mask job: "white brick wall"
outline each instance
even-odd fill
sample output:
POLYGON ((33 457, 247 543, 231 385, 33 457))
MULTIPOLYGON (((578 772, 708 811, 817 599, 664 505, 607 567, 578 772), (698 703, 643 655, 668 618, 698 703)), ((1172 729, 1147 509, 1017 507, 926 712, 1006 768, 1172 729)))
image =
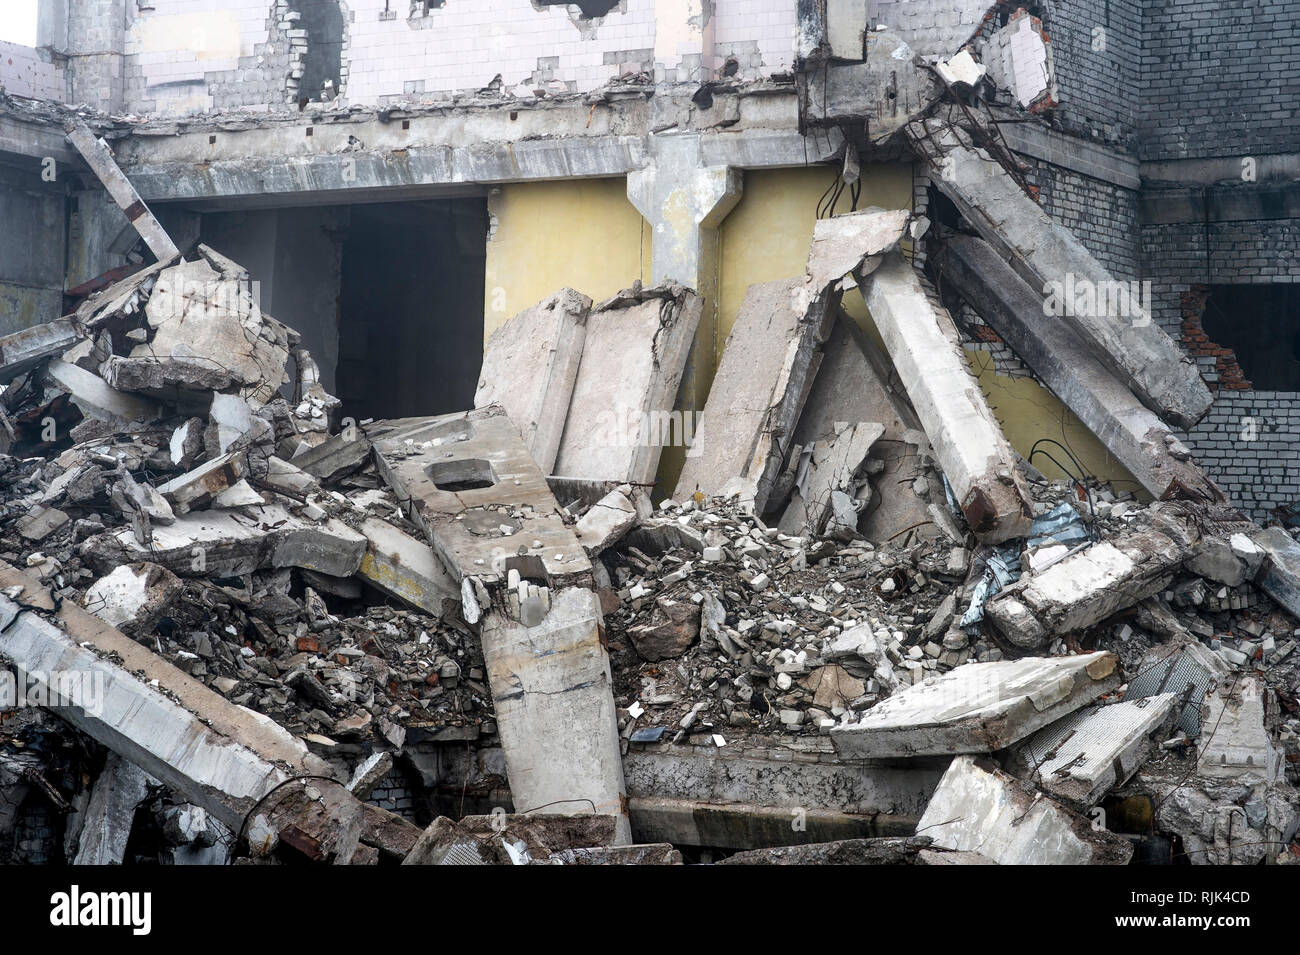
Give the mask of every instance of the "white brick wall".
MULTIPOLYGON (((692 81, 701 79, 701 0, 622 0, 604 18, 577 20, 573 6, 535 7, 530 0, 448 0, 425 17, 409 17, 409 0, 344 0, 347 40, 343 61, 346 71, 346 102, 358 106, 485 88, 499 73, 507 90, 520 85, 584 91, 600 87, 624 71, 654 68, 658 80, 692 81), (386 7, 397 15, 391 19, 380 19, 386 7)), ((276 43, 267 51, 269 0, 152 0, 152 10, 133 11, 126 42, 128 76, 127 111, 182 112, 222 105, 226 101, 182 84, 202 79, 211 88, 228 81, 231 70, 243 81, 248 70, 265 69, 263 81, 273 88, 279 81, 276 43)), ((744 77, 767 75, 792 68, 796 15, 796 0, 715 0, 713 5, 714 63, 736 54, 744 77)), ((283 106, 284 98, 267 94, 265 103, 241 105, 283 106)))
POLYGON ((26 97, 62 101, 65 96, 65 84, 63 71, 41 58, 40 52, 32 48, 0 40, 0 84, 8 93, 26 97))

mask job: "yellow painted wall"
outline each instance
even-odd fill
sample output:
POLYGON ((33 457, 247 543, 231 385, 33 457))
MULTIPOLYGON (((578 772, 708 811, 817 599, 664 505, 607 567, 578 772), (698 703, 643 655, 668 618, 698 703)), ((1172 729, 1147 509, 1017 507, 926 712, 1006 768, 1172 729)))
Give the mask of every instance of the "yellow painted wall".
POLYGON ((495 231, 487 243, 485 274, 485 337, 514 315, 568 285, 599 302, 640 280, 648 282, 651 258, 650 229, 626 196, 625 179, 612 179, 587 179, 503 185, 489 197, 489 211, 495 220, 495 231))

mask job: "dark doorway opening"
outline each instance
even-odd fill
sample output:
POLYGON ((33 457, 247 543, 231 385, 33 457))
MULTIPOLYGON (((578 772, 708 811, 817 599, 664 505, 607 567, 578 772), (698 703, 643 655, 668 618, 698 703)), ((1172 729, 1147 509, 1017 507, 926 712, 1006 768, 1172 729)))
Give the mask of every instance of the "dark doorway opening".
POLYGON ((444 413, 471 408, 482 359, 487 212, 482 199, 455 199, 353 206, 344 237, 342 256, 337 394, 344 401, 343 412, 360 420, 370 417, 400 417, 444 413))

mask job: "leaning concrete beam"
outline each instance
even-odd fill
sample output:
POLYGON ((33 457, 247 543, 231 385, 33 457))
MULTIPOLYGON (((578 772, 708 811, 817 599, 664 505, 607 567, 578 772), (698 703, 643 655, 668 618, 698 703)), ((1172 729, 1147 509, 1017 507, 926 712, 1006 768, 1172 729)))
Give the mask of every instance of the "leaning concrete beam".
POLYGON ((1028 535, 1033 517, 1031 499, 1017 469, 1012 450, 970 370, 950 316, 928 297, 912 266, 895 251, 863 282, 862 295, 946 476, 972 531, 987 544, 1028 535))
POLYGON ((768 508, 770 492, 790 449, 791 441, 822 359, 822 347, 830 335, 835 316, 830 307, 833 287, 846 275, 898 244, 908 221, 907 211, 873 209, 817 221, 804 276, 754 285, 748 289, 736 323, 728 337, 711 391, 674 494, 681 500, 698 492, 710 497, 736 490, 761 513, 768 508))
POLYGON ((545 473, 551 473, 559 449, 582 356, 591 299, 567 287, 542 302, 518 314, 495 330, 486 342, 481 373, 474 400, 475 408, 499 403, 518 428, 537 465, 545 473))
POLYGON ((99 138, 81 121, 67 126, 68 139, 82 156, 145 241, 151 251, 159 262, 171 260, 179 255, 179 251, 159 222, 150 211, 116 163, 107 144, 99 138))
POLYGON ((988 601, 984 613, 1003 637, 1020 648, 1035 649, 1046 645, 1052 638, 1085 629, 1165 588, 1190 552, 1187 535, 1196 533, 1189 526, 1178 530, 1172 521, 1163 521, 1159 526, 1135 531, 1109 541, 1102 541, 1068 556, 1039 573, 1026 575, 988 601))
POLYGON ((443 566, 429 545, 412 537, 385 521, 375 518, 366 518, 356 529, 367 539, 367 548, 358 571, 359 576, 378 589, 436 617, 443 616, 443 600, 460 601, 459 585, 443 566))
POLYGON ((1207 412, 1213 399, 1196 369, 1152 317, 1139 296, 1132 295, 1130 283, 1119 283, 1066 228, 1050 218, 994 159, 972 145, 968 133, 937 119, 912 124, 906 128, 916 150, 930 162, 935 182, 974 227, 1032 288, 1058 294, 1065 316, 1097 355, 1146 406, 1179 427, 1189 428, 1207 412))
POLYGON ((122 865, 137 808, 145 799, 150 785, 160 786, 157 780, 117 754, 110 753, 92 788, 74 861, 74 865, 122 865))
POLYGON ((917 833, 932 838, 936 846, 960 851, 977 852, 1002 865, 1045 865, 1126 864, 1133 854, 1132 844, 1118 835, 1093 828, 1090 820, 1028 790, 985 758, 957 756, 942 779, 917 828, 917 833))
POLYGON ((951 282, 971 306, 1156 499, 1181 497, 1222 502, 1224 495, 1191 458, 1190 452, 1155 414, 1147 409, 1098 357, 1089 350, 1077 331, 1068 324, 1044 313, 1044 297, 1027 284, 985 241, 969 236, 955 236, 944 243, 931 255, 945 282, 951 282))
POLYGON ((1271 528, 1251 535, 1253 539, 1265 552, 1266 556, 1255 579, 1256 584, 1294 617, 1300 617, 1300 545, 1282 528, 1271 528))
POLYGON ((1005 748, 1046 725, 1087 704, 1121 683, 1117 657, 1108 651, 1082 655, 967 664, 930 681, 904 689, 868 710, 858 723, 833 727, 831 740, 842 758, 885 758, 964 753, 988 753, 1005 748))
POLYGON ((332 775, 328 766, 310 754, 302 743, 266 717, 230 703, 112 627, 66 600, 57 611, 40 580, 0 561, 0 589, 21 588, 16 600, 0 594, 0 654, 69 705, 50 706, 53 713, 216 816, 227 828, 239 829, 247 812, 276 785, 303 772, 332 775))
POLYGON ((0 338, 0 384, 7 383, 37 365, 40 361, 63 353, 79 342, 85 336, 68 318, 60 318, 53 321, 33 326, 0 338))

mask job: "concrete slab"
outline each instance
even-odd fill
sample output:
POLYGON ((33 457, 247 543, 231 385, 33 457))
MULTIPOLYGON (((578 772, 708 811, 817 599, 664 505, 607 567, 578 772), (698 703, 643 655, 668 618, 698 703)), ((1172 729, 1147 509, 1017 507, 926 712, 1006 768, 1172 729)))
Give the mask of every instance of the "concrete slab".
POLYGON ((830 737, 841 758, 885 758, 964 753, 990 753, 1007 747, 1120 685, 1118 658, 1110 652, 1095 652, 1090 654, 1046 658, 1028 657, 1017 660, 963 665, 928 682, 903 689, 866 711, 858 723, 832 728, 830 737))
POLYGON ((1016 466, 1015 456, 969 368, 951 317, 925 289, 913 268, 897 252, 892 254, 863 282, 862 295, 903 384, 972 531, 987 544, 1027 535, 1032 523, 1032 501, 1016 466))
POLYGON ((973 146, 968 133, 937 118, 909 124, 907 134, 917 152, 929 161, 934 183, 954 202, 964 217, 1034 290, 1056 295, 1066 321, 1081 334, 1091 351, 1149 408, 1177 427, 1188 429, 1207 412, 1213 399, 1194 365, 1152 318, 1142 295, 1132 295, 1130 282, 1119 283, 1068 229, 1053 220, 988 153, 973 146))
POLYGON ((491 334, 484 348, 483 363, 474 400, 475 407, 482 408, 495 403, 501 405, 520 432, 539 469, 548 474, 552 472, 561 441, 583 353, 587 320, 592 303, 590 298, 566 287, 546 300, 514 316, 491 334))
POLYGON ((1252 539, 1265 553, 1265 557, 1255 579, 1255 583, 1294 617, 1300 618, 1300 546, 1283 528, 1270 528, 1251 534, 1252 539))
POLYGON ((1208 729, 1199 746, 1197 769, 1203 776, 1231 780, 1248 785, 1277 783, 1282 779, 1282 753, 1265 726, 1264 686, 1259 675, 1247 674, 1236 680, 1228 680, 1207 696, 1208 712, 1205 724, 1208 729))
POLYGON ((1038 732, 1016 748, 1013 757, 1013 772, 1036 783, 1041 789, 1075 809, 1085 811, 1098 802, 1112 789, 1126 782, 1151 755, 1158 743, 1162 742, 1175 715, 1177 696, 1171 692, 1078 710, 1038 732))
POLYGON ((1191 453, 1158 417, 1141 404, 1131 391, 1089 348, 1070 324, 1044 315, 1044 297, 1026 283, 985 241, 969 236, 953 236, 932 253, 935 265, 992 328, 1156 499, 1180 497, 1219 502, 1225 495, 1191 458, 1191 453))
POLYGON ((161 408, 156 402, 120 391, 112 387, 96 374, 56 358, 47 365, 45 374, 53 385, 69 393, 73 402, 85 416, 115 424, 152 421, 162 416, 161 408))
POLYGON ((636 525, 640 517, 636 504, 620 491, 614 490, 595 503, 578 521, 575 529, 579 540, 588 554, 594 556, 617 543, 632 528, 636 525))
POLYGON ((162 787, 160 782, 116 753, 110 752, 91 790, 76 854, 73 860, 73 865, 119 865, 123 863, 137 808, 145 799, 151 786, 162 787))
POLYGON ((70 319, 60 318, 53 321, 26 328, 0 338, 0 384, 5 384, 32 369, 43 360, 63 353, 81 341, 84 335, 70 319))
POLYGON ((367 548, 357 573, 373 586, 435 617, 443 616, 445 600, 460 601, 459 585, 443 566, 428 543, 415 539, 387 522, 376 518, 367 518, 356 529, 367 539, 367 548))
POLYGON ((663 445, 681 438, 668 434, 677 392, 704 305, 700 297, 688 289, 670 284, 647 289, 631 288, 596 306, 588 316, 583 353, 554 467, 556 474, 590 480, 612 480, 646 486, 653 485, 663 445))
POLYGON ((1133 854, 1132 844, 1117 835, 1093 828, 1089 820, 1053 802, 997 768, 991 760, 965 755, 956 757, 939 784, 917 828, 917 833, 932 838, 936 846, 966 852, 976 852, 1002 865, 1055 865, 1126 864, 1133 854))
POLYGON ((1099 543, 1066 557, 1041 572, 1023 576, 987 602, 984 614, 1007 640, 1020 647, 1032 649, 1044 646, 1052 637, 1080 631, 1164 589, 1180 567, 1190 548, 1162 529, 1152 527, 1099 543))
POLYGON ((381 421, 365 426, 365 432, 373 444, 380 472, 457 582, 468 575, 478 578, 488 587, 504 583, 508 569, 518 569, 525 577, 540 578, 553 587, 563 583, 589 584, 592 565, 579 542, 559 514, 559 507, 515 427, 499 405, 453 415, 381 421))

